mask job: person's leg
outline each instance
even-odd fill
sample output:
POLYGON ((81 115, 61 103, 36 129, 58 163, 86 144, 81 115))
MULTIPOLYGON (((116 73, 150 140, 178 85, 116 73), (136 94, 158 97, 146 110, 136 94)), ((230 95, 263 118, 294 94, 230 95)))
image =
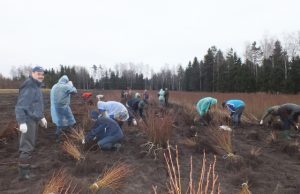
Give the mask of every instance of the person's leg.
POLYGON ((134 112, 132 108, 128 107, 127 106, 127 110, 129 115, 128 121, 127 119, 128 126, 131 126, 134 116, 134 112))
POLYGON ((30 179, 30 168, 32 153, 34 149, 36 142, 36 135, 38 124, 38 122, 31 120, 30 120, 26 122, 28 129, 26 133, 21 133, 19 149, 19 154, 20 152, 19 159, 19 179, 22 180, 26 179, 30 179))
POLYGON ((290 122, 287 116, 285 115, 280 115, 281 120, 283 123, 283 135, 285 139, 291 139, 290 134, 290 130, 289 132, 290 126, 290 122))
POLYGON ((97 143, 102 150, 110 150, 114 147, 112 146, 119 141, 119 138, 116 136, 107 136, 105 137, 99 141, 97 142, 99 143, 97 143))
POLYGON ((238 116, 237 120, 237 124, 240 125, 241 121, 241 117, 244 110, 244 107, 240 107, 236 112, 237 112, 237 118, 238 116))

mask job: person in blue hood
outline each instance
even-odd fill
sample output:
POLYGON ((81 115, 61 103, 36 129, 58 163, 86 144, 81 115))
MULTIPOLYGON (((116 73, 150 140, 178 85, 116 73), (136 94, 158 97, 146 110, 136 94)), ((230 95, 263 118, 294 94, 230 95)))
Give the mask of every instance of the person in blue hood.
POLYGON ((65 75, 59 79, 58 83, 57 83, 52 87, 50 96, 51 106, 51 115, 53 123, 57 126, 56 131, 57 141, 60 141, 63 130, 67 129, 73 126, 76 122, 72 113, 70 106, 70 98, 71 94, 73 94, 77 93, 77 90, 73 85, 72 81, 69 81, 69 78, 65 75))
POLYGON ((114 120, 110 118, 103 117, 99 117, 99 113, 96 111, 92 111, 91 114, 91 119, 96 122, 95 123, 91 130, 82 141, 82 145, 83 144, 89 145, 92 141, 96 141, 101 150, 117 150, 121 147, 120 143, 124 136, 123 132, 118 123, 114 120))
POLYGON ((238 127, 236 126, 240 125, 241 119, 242 114, 245 108, 245 102, 241 100, 227 100, 229 101, 224 101, 222 104, 223 108, 225 108, 225 107, 230 111, 232 120, 235 127, 238 127))

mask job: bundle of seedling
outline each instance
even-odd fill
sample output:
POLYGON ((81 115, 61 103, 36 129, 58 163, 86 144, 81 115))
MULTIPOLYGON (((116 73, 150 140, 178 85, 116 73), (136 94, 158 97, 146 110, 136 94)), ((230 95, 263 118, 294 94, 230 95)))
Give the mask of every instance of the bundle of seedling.
POLYGON ((208 114, 212 115, 212 116, 210 124, 217 125, 217 126, 224 125, 229 125, 231 122, 230 115, 228 111, 224 109, 214 108, 208 112, 210 113, 208 114))
POLYGON ((153 155, 156 160, 159 154, 159 153, 163 153, 163 150, 167 147, 167 143, 171 136, 172 132, 173 118, 169 115, 165 114, 163 118, 156 117, 156 115, 152 112, 153 113, 149 113, 147 119, 146 117, 146 122, 144 122, 141 126, 148 138, 148 142, 140 146, 146 149, 144 152, 148 155, 153 154, 153 155))
POLYGON ((89 187, 92 192, 95 193, 101 190, 108 189, 114 190, 115 191, 123 186, 124 182, 124 180, 133 172, 132 167, 124 163, 119 163, 117 164, 116 164, 110 168, 106 170, 105 170, 104 174, 100 177, 89 187))
POLYGON ((242 188, 239 194, 252 194, 252 193, 249 189, 248 183, 247 182, 242 184, 242 188))
POLYGON ((85 159, 85 157, 80 150, 78 146, 71 141, 70 140, 66 140, 66 142, 65 140, 62 147, 64 151, 77 161, 79 162, 80 161, 85 159))
POLYGON ((229 130, 225 130, 221 128, 219 129, 210 129, 210 130, 212 137, 212 142, 216 143, 215 144, 216 148, 221 150, 226 153, 223 156, 223 158, 226 162, 226 166, 229 168, 238 169, 242 166, 243 162, 243 158, 235 153, 232 142, 232 131, 229 130))
POLYGON ((76 184, 73 183, 71 177, 67 174, 65 170, 61 169, 56 172, 54 172, 51 178, 44 188, 43 194, 74 194, 79 193, 78 189, 76 184))

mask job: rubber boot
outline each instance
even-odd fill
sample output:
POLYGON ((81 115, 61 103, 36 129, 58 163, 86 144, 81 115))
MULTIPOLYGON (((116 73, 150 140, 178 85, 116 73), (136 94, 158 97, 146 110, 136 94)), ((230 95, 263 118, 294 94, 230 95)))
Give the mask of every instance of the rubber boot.
POLYGON ((285 130, 284 129, 283 134, 284 139, 289 140, 291 140, 290 131, 289 130, 285 130))
POLYGON ((122 146, 120 143, 117 143, 112 146, 114 147, 112 147, 114 151, 119 152, 122 146))
POLYGON ((25 180, 29 180, 31 178, 30 175, 30 165, 28 164, 21 164, 23 165, 19 165, 19 179, 20 181, 25 180))

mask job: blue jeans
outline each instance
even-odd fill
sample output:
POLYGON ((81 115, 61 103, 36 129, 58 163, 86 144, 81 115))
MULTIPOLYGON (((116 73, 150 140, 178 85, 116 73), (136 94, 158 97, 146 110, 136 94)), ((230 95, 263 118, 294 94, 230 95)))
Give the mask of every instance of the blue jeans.
POLYGON ((236 110, 236 111, 232 113, 231 114, 232 120, 235 126, 240 124, 241 117, 245 107, 241 107, 237 109, 236 110))
POLYGON ((98 146, 103 150, 108 150, 112 149, 113 145, 121 141, 123 137, 123 134, 118 133, 116 134, 107 136, 97 142, 98 146))

